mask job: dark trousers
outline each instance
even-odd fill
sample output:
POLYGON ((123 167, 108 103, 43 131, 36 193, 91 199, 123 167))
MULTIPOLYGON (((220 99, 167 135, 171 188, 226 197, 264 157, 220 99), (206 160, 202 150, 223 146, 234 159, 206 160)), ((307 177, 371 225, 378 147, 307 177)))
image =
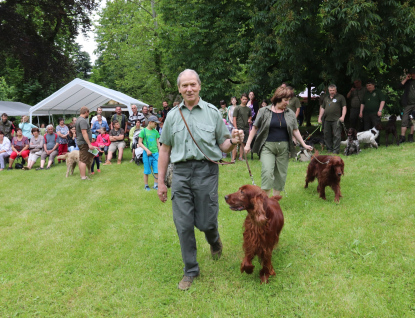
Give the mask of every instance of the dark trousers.
POLYGON ((364 131, 369 130, 381 122, 380 119, 380 117, 376 114, 378 113, 372 113, 368 114, 363 114, 364 130, 364 131))
POLYGON ((199 273, 199 266, 197 260, 197 250, 194 227, 205 233, 205 237, 208 243, 212 245, 219 239, 218 224, 217 218, 219 209, 218 198, 218 178, 219 170, 218 165, 209 162, 205 160, 199 161, 191 161, 175 163, 174 165, 171 194, 173 213, 173 218, 179 238, 184 266, 184 274, 187 276, 197 276, 199 273))
POLYGON ((361 126, 360 122, 361 122, 359 115, 360 113, 360 108, 356 108, 356 107, 350 109, 350 115, 349 119, 350 125, 351 128, 355 128, 358 131, 364 127, 359 127, 361 126))
POLYGON ((327 151, 329 152, 338 153, 340 152, 341 132, 341 124, 339 120, 335 120, 337 121, 325 121, 324 124, 324 139, 327 147, 327 151))
POLYGON ((91 167, 91 172, 94 172, 94 168, 96 162, 97 165, 97 169, 100 169, 100 166, 99 157, 94 157, 91 167))

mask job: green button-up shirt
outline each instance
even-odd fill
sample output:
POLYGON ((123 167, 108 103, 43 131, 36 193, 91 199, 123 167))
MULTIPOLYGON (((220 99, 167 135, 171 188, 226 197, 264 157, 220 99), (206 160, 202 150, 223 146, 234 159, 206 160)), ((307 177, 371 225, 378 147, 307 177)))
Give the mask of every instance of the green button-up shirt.
POLYGON ((219 110, 215 106, 204 101, 200 98, 198 104, 193 107, 191 111, 182 103, 171 110, 165 120, 160 140, 161 143, 171 147, 171 152, 170 159, 172 163, 190 160, 201 160, 205 158, 201 151, 197 148, 188 131, 179 112, 179 106, 181 109, 184 117, 194 138, 199 146, 210 159, 216 161, 222 159, 222 152, 219 147, 226 139, 230 138, 229 132, 225 125, 219 110))

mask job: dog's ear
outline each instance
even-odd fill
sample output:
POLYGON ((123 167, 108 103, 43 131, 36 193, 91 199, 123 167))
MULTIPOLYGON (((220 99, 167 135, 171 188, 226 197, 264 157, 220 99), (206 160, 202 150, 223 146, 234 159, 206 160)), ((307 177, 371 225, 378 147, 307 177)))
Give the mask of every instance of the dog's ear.
POLYGON ((266 213, 264 208, 264 204, 267 197, 266 194, 257 194, 253 199, 254 211, 253 209, 254 216, 253 214, 254 220, 258 225, 263 225, 267 220, 266 213))

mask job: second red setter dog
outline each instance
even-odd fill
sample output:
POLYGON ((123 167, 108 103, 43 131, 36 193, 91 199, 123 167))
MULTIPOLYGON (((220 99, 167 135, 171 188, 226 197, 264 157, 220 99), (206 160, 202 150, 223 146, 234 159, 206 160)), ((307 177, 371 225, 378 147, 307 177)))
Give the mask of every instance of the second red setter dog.
POLYGON ((284 224, 284 217, 278 202, 282 196, 276 196, 269 198, 265 192, 257 186, 251 185, 245 185, 240 188, 238 192, 225 196, 226 201, 232 210, 238 211, 247 210, 248 214, 244 222, 243 245, 245 256, 242 262, 240 270, 249 274, 253 273, 254 267, 252 260, 257 255, 262 266, 260 273, 261 283, 268 283, 269 275, 276 275, 271 262, 273 249, 279 240, 279 236, 284 224))
POLYGON ((341 176, 344 175, 344 162, 339 156, 335 156, 319 155, 318 150, 313 157, 308 166, 307 173, 305 181, 305 188, 307 188, 309 183, 314 181, 316 177, 318 180, 318 185, 317 189, 322 199, 326 200, 325 192, 325 188, 329 186, 332 188, 335 194, 335 201, 339 202, 341 196, 340 187, 341 176))

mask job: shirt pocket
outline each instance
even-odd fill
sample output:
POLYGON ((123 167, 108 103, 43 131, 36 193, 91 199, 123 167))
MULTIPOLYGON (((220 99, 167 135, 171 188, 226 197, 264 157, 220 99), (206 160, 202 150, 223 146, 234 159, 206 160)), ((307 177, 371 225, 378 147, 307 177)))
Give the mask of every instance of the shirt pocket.
POLYGON ((183 144, 185 139, 185 126, 183 122, 177 125, 173 126, 172 131, 173 142, 172 145, 174 145, 183 144))
POLYGON ((197 142, 202 144, 211 145, 209 146, 216 144, 215 133, 215 126, 206 124, 204 123, 197 122, 196 125, 197 129, 195 130, 197 134, 194 136, 197 142))

